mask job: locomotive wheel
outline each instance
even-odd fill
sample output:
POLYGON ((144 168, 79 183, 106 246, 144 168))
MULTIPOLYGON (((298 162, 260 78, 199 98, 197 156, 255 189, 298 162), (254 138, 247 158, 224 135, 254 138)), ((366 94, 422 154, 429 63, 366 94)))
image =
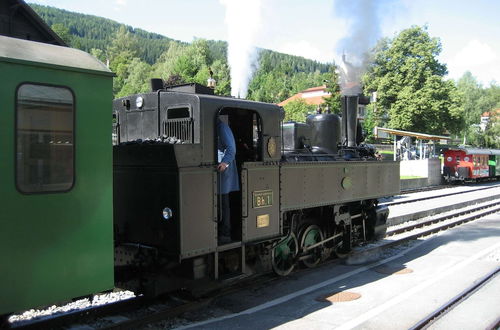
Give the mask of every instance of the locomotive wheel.
POLYGON ((272 257, 271 255, 272 266, 275 273, 281 276, 285 276, 289 274, 294 268, 295 264, 295 259, 297 255, 298 251, 298 242, 296 236, 292 233, 291 235, 272 249, 272 257))
POLYGON ((350 226, 344 226, 343 230, 338 232, 339 233, 343 233, 343 236, 341 240, 337 244, 334 251, 335 251, 335 255, 339 258, 344 258, 348 256, 351 250, 350 239, 351 232, 350 226))
MULTIPOLYGON (((315 244, 323 240, 323 235, 321 229, 316 225, 309 225, 303 232, 301 236, 301 241, 300 245, 301 249, 302 249, 315 244)), ((315 248, 308 251, 307 258, 302 260, 302 262, 306 267, 311 268, 316 266, 321 260, 323 247, 319 246, 315 248)))
POLYGON ((349 253, 349 251, 345 251, 342 247, 341 245, 336 247, 335 252, 336 257, 342 259, 347 257, 349 253))

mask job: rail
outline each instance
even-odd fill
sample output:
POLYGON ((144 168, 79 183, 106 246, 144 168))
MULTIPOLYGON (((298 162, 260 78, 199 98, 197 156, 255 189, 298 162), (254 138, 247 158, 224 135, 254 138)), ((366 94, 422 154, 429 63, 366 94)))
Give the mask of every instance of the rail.
MULTIPOLYGON (((438 308, 416 324, 409 330, 415 330, 424 329, 428 327, 456 306, 468 298, 476 292, 494 278, 500 271, 500 266, 493 271, 489 273, 482 278, 477 282, 470 286, 447 302, 438 308)), ((498 319, 495 323, 490 326, 492 329, 496 329, 498 325, 498 319)))

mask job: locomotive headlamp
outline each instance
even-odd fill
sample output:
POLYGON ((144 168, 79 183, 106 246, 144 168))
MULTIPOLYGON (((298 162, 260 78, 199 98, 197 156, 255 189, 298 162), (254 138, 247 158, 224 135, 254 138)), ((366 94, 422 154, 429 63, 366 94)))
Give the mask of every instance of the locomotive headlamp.
POLYGON ((136 98, 136 107, 138 108, 142 108, 144 104, 144 100, 143 97, 140 96, 136 98))
POLYGON ((166 220, 168 220, 172 218, 173 214, 172 210, 168 207, 165 207, 163 210, 163 218, 166 220))

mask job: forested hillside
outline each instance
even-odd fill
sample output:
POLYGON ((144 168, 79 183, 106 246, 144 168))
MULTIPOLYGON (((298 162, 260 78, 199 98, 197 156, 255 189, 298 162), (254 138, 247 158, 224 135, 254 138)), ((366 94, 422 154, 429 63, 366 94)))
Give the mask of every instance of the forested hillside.
POLYGON ((136 36, 140 49, 145 50, 139 56, 149 64, 153 64, 163 52, 167 50, 171 39, 161 35, 134 28, 105 18, 72 12, 56 8, 33 4, 29 4, 46 23, 51 27, 56 25, 56 31, 59 24, 69 30, 71 46, 89 52, 93 49, 100 49, 105 50, 107 46, 112 40, 121 26, 125 28, 136 36))
MULTIPOLYGON (((227 96, 230 92, 230 77, 227 62, 227 43, 223 41, 197 40, 190 44, 174 40, 168 37, 138 29, 101 17, 81 14, 42 5, 30 4, 33 9, 71 46, 91 53, 109 66, 118 75, 114 81, 114 92, 116 97, 147 90, 150 77, 161 77, 169 83, 197 82, 205 85, 211 67, 217 81, 216 93, 227 96)), ((309 59, 260 49, 257 63, 255 67, 253 79, 250 83, 248 98, 259 101, 279 102, 304 89, 323 84, 324 79, 331 80, 332 64, 323 64, 309 59)))

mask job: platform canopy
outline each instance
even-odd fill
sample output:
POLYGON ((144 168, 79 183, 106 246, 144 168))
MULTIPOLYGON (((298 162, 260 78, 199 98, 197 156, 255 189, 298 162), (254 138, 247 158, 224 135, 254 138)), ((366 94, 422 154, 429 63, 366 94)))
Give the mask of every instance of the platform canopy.
POLYGON ((450 140, 452 139, 448 136, 433 135, 415 132, 414 132, 399 130, 392 129, 380 127, 374 127, 375 133, 376 138, 382 137, 380 133, 385 133, 389 135, 402 136, 407 136, 414 137, 420 140, 431 140, 435 141, 444 140, 450 140))

